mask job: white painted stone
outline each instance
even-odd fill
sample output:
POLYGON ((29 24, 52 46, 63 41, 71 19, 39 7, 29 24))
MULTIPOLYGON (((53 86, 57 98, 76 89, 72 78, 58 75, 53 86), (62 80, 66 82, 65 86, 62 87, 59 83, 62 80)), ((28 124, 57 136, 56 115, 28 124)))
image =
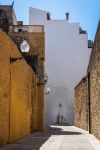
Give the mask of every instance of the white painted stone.
POLYGON ((74 100, 74 88, 76 85, 81 79, 83 77, 86 75, 87 68, 89 60, 91 49, 88 49, 88 35, 86 34, 79 34, 79 30, 80 24, 78 23, 71 23, 67 20, 47 20, 47 11, 43 11, 35 8, 30 8, 29 13, 29 21, 30 25, 44 25, 45 33, 45 40, 46 60, 46 72, 48 73, 49 79, 47 87, 49 85, 51 89, 51 93, 47 95, 46 96, 46 125, 51 124, 56 122, 56 119, 59 112, 59 103, 63 104, 62 105, 62 114, 64 117, 66 122, 73 124, 74 112, 73 106, 74 100))

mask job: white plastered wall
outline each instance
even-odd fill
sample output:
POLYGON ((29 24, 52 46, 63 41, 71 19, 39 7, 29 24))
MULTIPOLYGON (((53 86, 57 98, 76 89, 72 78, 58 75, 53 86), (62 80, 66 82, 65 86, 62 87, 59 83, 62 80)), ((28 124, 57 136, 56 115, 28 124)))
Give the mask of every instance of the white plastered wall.
POLYGON ((89 60, 91 49, 88 48, 88 35, 86 34, 80 34, 79 31, 80 24, 78 23, 71 23, 70 24, 68 20, 47 20, 46 18, 47 12, 40 10, 32 8, 30 8, 29 16, 30 20, 29 18, 30 25, 44 25, 45 33, 45 40, 46 60, 46 72, 48 73, 49 79, 48 84, 51 88, 51 93, 47 95, 46 96, 46 125, 55 123, 56 121, 57 115, 59 112, 59 105, 61 102, 62 106, 62 114, 67 122, 70 124, 73 124, 74 116, 74 88, 76 85, 81 79, 83 77, 86 75, 87 67, 89 60))

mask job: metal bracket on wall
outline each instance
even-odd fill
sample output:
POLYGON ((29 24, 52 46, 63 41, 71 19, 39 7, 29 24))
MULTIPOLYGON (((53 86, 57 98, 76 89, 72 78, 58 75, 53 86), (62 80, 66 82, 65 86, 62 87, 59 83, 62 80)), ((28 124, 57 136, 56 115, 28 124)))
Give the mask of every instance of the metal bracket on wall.
POLYGON ((39 83, 37 83, 38 86, 46 84, 43 82, 39 83))
POLYGON ((18 60, 20 60, 24 58, 22 57, 10 57, 10 63, 13 63, 17 61, 18 60))

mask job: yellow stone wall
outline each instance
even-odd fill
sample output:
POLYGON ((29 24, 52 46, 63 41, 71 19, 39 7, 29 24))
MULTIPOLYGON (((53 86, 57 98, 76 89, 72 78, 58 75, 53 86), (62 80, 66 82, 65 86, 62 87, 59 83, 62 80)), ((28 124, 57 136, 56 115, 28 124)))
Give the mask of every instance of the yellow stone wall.
POLYGON ((11 93, 10 110, 10 140, 12 141, 17 139, 22 138, 22 137, 30 134, 30 124, 31 106, 31 73, 32 73, 30 68, 25 61, 26 60, 17 60, 17 61, 11 64, 11 93))
POLYGON ((37 124, 37 130, 40 131, 44 130, 45 128, 45 94, 44 96, 45 90, 45 84, 41 84, 39 85, 38 86, 38 93, 37 106, 37 122, 38 126, 37 124))
POLYGON ((24 59, 20 60, 15 61, 17 62, 10 63, 10 57, 21 57, 21 55, 19 51, 16 46, 4 32, 0 32, 0 78, 0 143, 3 144, 8 143, 15 140, 30 134, 30 116, 32 112, 31 105, 31 87, 32 71, 31 69, 24 59))
POLYGON ((32 82, 31 87, 32 91, 31 95, 32 93, 31 98, 32 111, 31 118, 31 132, 37 131, 37 97, 38 99, 37 94, 38 94, 37 91, 38 93, 37 88, 37 78, 35 74, 33 72, 32 78, 32 82))
POLYGON ((45 93, 44 95, 45 91, 45 87, 44 76, 44 67, 45 69, 44 64, 44 57, 43 57, 45 52, 43 46, 40 54, 39 57, 38 73, 38 100, 37 104, 38 102, 37 107, 37 115, 38 129, 40 131, 45 129, 45 93))
MULTIPOLYGON (((46 123, 44 123, 45 117, 45 86, 44 77, 44 73, 45 69, 44 71, 45 65, 44 67, 45 55, 45 45, 44 32, 38 33, 30 33, 24 32, 26 33, 21 32, 19 33, 9 33, 9 36, 15 41, 19 48, 20 39, 22 39, 24 37, 28 42, 30 46, 30 52, 29 50, 28 55, 38 56, 38 63, 36 77, 38 78, 36 78, 38 86, 33 84, 35 84, 36 83, 32 83, 34 87, 36 87, 34 88, 36 89, 32 88, 33 93, 32 91, 32 101, 33 107, 32 105, 33 110, 32 108, 31 125, 31 130, 32 132, 38 130, 36 131, 44 130, 45 126, 44 124, 46 123), (17 38, 17 43, 15 39, 17 38), (32 123, 33 121, 33 125, 32 123)), ((33 77, 34 79, 32 80, 35 80, 35 78, 33 77)))
POLYGON ((45 87, 44 78, 44 57, 45 52, 44 47, 44 33, 38 34, 40 33, 29 34, 25 36, 28 37, 29 44, 31 43, 33 47, 34 48, 31 48, 30 54, 37 55, 39 56, 38 61, 37 76, 34 72, 24 59, 18 60, 17 59, 14 63, 10 61, 10 57, 16 58, 18 57, 22 57, 17 47, 8 36, 4 32, 0 31, 0 84, 0 145, 11 142, 28 135, 30 134, 30 132, 42 130, 44 129, 45 103, 45 96, 44 91, 45 87))
POLYGON ((10 93, 9 87, 10 85, 10 77, 9 70, 10 72, 9 67, 9 60, 8 58, 9 54, 9 50, 11 49, 10 43, 8 39, 7 41, 7 35, 2 32, 0 32, 0 144, 8 143, 9 141, 9 109, 10 93), (5 43, 6 41, 6 45, 5 43), (9 48, 10 46, 10 49, 9 48))

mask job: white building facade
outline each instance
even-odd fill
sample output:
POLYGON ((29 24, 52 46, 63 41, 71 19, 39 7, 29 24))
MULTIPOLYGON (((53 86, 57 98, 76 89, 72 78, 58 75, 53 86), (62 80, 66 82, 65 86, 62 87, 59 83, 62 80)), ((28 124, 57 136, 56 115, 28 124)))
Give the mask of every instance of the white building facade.
POLYGON ((78 23, 70 23, 68 19, 68 18, 64 20, 51 20, 50 18, 50 14, 46 11, 41 10, 34 8, 30 8, 29 11, 29 21, 30 25, 44 25, 45 35, 45 40, 46 60, 46 71, 49 77, 48 84, 49 87, 50 85, 51 90, 50 94, 46 95, 46 125, 49 125, 57 122, 59 113, 63 118, 63 122, 70 123, 68 124, 73 124, 74 120, 74 88, 84 75, 85 76, 87 70, 87 66, 88 64, 91 51, 91 48, 88 47, 88 36, 86 32, 80 29, 80 24, 78 23))

